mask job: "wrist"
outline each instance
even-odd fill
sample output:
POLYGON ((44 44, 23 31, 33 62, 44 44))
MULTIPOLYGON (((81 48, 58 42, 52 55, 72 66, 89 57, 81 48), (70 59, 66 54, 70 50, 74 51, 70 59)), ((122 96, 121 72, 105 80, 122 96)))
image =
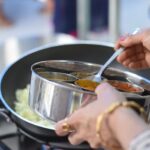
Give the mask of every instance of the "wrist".
POLYGON ((120 107, 117 109, 111 114, 110 115, 108 119, 108 123, 110 128, 115 135, 115 131, 118 130, 118 126, 123 123, 121 121, 123 120, 124 123, 125 121, 127 125, 128 121, 127 123, 128 120, 124 120, 125 116, 133 115, 131 114, 134 113, 134 112, 135 111, 130 108, 124 107, 120 107))
POLYGON ((113 135, 120 143, 124 148, 125 149, 127 149, 132 140, 139 134, 145 130, 148 129, 148 126, 143 120, 133 109, 125 107, 121 107, 115 110, 109 117, 108 123, 113 135))

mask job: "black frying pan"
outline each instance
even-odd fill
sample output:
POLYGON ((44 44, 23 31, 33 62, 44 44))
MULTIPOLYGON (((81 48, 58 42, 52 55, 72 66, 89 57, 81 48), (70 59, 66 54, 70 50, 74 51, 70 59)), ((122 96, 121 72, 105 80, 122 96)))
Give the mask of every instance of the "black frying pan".
MULTIPOLYGON (((60 60, 77 60, 96 63, 101 64, 103 64, 107 59, 113 52, 113 48, 112 47, 105 44, 99 44, 93 43, 89 44, 85 43, 75 43, 77 44, 60 45, 43 47, 35 50, 29 54, 23 57, 6 69, 3 74, 1 78, 0 87, 0 98, 5 107, 9 112, 12 120, 16 123, 17 126, 30 135, 31 135, 40 139, 41 139, 46 142, 52 142, 52 143, 57 140, 58 141, 67 142, 67 138, 58 137, 53 130, 47 129, 32 123, 19 116, 15 111, 14 108, 14 104, 16 100, 15 93, 17 89, 25 88, 28 83, 30 83, 31 70, 30 69, 31 65, 36 62, 46 60, 53 60, 51 59, 60 60)), ((112 67, 119 67, 119 65, 115 62, 112 67)), ((150 72, 144 72, 145 77, 150 72)), ((78 148, 82 148, 82 145, 81 147, 79 146, 78 148)))

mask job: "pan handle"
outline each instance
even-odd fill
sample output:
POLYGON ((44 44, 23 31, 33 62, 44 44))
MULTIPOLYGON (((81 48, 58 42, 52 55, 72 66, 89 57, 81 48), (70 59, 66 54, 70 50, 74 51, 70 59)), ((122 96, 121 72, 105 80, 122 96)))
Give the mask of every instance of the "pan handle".
POLYGON ((10 122, 11 120, 10 115, 9 117, 9 112, 4 108, 0 108, 0 116, 4 117, 7 122, 10 122))

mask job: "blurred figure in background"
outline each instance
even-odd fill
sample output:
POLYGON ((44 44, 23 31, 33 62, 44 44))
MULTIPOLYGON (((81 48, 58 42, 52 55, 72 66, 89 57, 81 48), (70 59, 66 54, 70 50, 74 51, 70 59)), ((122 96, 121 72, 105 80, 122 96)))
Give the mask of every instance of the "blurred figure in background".
POLYGON ((91 0, 91 17, 90 15, 91 19, 90 30, 93 31, 98 32, 104 30, 108 27, 108 0, 91 0))
POLYGON ((44 13, 48 14, 51 13, 49 14, 53 13, 54 9, 54 0, 46 0, 46 2, 43 8, 42 9, 42 13, 43 13, 46 14, 44 13))
POLYGON ((0 26, 3 26, 8 27, 12 25, 12 23, 6 16, 3 10, 3 0, 0 0, 0 26))
POLYGON ((76 19, 76 0, 54 0, 54 17, 53 19, 54 23, 54 27, 55 33, 64 33, 69 34, 75 36, 77 36, 76 30, 77 26, 76 19))
MULTIPOLYGON (((55 33, 64 33, 72 35, 76 37, 77 35, 77 0, 53 0, 54 3, 54 20, 53 18, 54 23, 54 27, 55 33)), ((90 1, 91 5, 90 4, 91 8, 91 20, 90 29, 93 31, 98 31, 107 27, 108 25, 108 0, 92 0, 90 1)), ((51 1, 53 1, 52 0, 48 0, 51 1)))

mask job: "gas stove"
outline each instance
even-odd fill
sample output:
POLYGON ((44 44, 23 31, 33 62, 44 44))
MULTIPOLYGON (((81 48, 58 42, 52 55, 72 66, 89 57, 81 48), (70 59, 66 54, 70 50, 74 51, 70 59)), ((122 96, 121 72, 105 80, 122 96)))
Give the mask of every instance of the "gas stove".
POLYGON ((59 141, 51 145, 52 144, 47 144, 33 137, 29 136, 23 131, 17 128, 15 124, 8 122, 10 123, 5 122, 1 117, 0 120, 0 150, 65 150, 59 147, 63 146, 61 145, 66 143, 59 143, 59 141))
MULTIPOLYGON (((0 150, 70 150, 81 149, 81 147, 79 148, 78 146, 74 146, 71 148, 69 147, 68 149, 68 143, 62 143, 61 141, 57 141, 52 143, 45 143, 42 141, 33 137, 27 133, 25 132, 21 129, 17 128, 17 126, 12 122, 7 122, 5 121, 7 120, 0 116, 0 150)), ((90 148, 84 148, 83 146, 82 150, 90 150, 90 148)), ((98 149, 101 150, 103 149, 98 149)))
POLYGON ((2 118, 0 116, 0 150, 49 150, 51 149, 50 146, 42 144, 26 136, 19 131, 15 124, 11 122, 7 122, 2 118))

